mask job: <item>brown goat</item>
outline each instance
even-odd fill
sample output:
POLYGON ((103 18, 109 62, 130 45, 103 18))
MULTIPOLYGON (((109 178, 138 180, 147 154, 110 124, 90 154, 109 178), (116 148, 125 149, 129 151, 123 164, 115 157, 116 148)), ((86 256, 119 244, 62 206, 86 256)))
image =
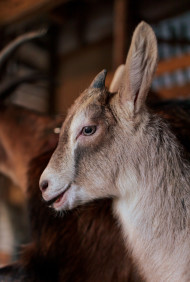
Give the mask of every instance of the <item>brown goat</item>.
POLYGON ((10 178, 16 184, 21 187, 23 191, 26 191, 27 183, 27 172, 29 163, 33 158, 46 151, 52 148, 57 144, 58 136, 59 135, 54 132, 54 128, 60 125, 62 118, 60 117, 55 118, 43 115, 38 114, 33 111, 28 110, 18 106, 0 104, 0 171, 10 178))
POLYGON ((190 258, 190 164, 185 160, 183 152, 175 137, 164 120, 150 110, 145 103, 148 91, 150 87, 157 63, 157 47, 156 40, 153 30, 143 21, 136 29, 134 33, 131 46, 124 69, 119 79, 119 86, 117 93, 112 94, 105 89, 105 81, 106 71, 102 71, 94 80, 90 86, 75 102, 62 126, 59 143, 48 165, 41 176, 40 186, 44 199, 57 210, 69 210, 94 199, 109 197, 113 198, 113 211, 122 229, 126 247, 131 249, 133 257, 146 281, 190 281, 190 272, 189 268, 190 258))
MULTIPOLYGON (((35 139, 37 136, 40 141, 40 133, 44 139, 43 130, 47 127, 48 130, 48 123, 50 122, 49 126, 52 130, 52 119, 47 117, 41 116, 23 109, 23 108, 12 106, 6 106, 4 101, 11 92, 21 83, 31 79, 38 78, 35 76, 14 79, 8 86, 0 90, 0 160, 0 171, 11 178, 13 182, 18 185, 24 190, 26 187, 26 174, 28 163, 39 151, 41 145, 39 142, 34 146, 31 147, 26 145, 27 143, 31 145, 29 141, 30 136, 32 130, 35 135, 35 139), (39 130, 35 132, 31 127, 34 121, 36 126, 39 126, 39 130), (25 116, 28 112, 29 114, 28 118, 25 121, 25 116), (24 132, 24 138, 21 138, 23 135, 24 132), (40 127, 42 124, 42 128, 40 127)), ((44 35, 46 31, 45 29, 40 29, 40 30, 29 32, 19 36, 16 38, 1 50, 0 55, 0 69, 4 75, 2 68, 5 62, 9 59, 11 55, 19 46, 28 41, 35 39, 44 35)))

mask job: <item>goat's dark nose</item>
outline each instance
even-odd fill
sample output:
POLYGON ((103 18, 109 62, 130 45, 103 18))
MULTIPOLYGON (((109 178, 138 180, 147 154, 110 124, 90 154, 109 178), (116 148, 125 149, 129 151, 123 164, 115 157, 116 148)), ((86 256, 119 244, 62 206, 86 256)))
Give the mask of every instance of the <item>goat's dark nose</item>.
POLYGON ((40 185, 40 189, 42 192, 46 190, 48 187, 48 182, 49 181, 45 180, 41 182, 40 185))

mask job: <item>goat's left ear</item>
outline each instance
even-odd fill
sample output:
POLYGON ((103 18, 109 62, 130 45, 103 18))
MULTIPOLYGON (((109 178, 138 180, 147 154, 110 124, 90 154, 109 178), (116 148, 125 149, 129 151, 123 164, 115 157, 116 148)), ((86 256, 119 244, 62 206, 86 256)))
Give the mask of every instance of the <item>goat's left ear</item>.
POLYGON ((124 74, 125 69, 125 65, 123 64, 121 65, 117 68, 115 72, 109 88, 109 92, 114 93, 114 92, 118 92, 120 85, 122 79, 124 74))
POLYGON ((122 104, 127 105, 130 101, 130 109, 132 109, 133 113, 138 113, 141 108, 145 102, 153 77, 156 68, 157 62, 157 43, 155 35, 152 29, 149 25, 142 21, 137 27, 134 33, 132 40, 131 46, 126 60, 125 69, 120 86, 120 90, 121 100, 122 104))

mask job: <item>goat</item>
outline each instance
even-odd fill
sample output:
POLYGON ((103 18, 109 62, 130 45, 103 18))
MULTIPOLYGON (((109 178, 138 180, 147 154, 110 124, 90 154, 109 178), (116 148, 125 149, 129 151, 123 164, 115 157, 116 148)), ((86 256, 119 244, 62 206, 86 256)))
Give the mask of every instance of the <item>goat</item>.
MULTIPOLYGON (((7 85, 6 84, 0 88, 0 164, 0 171, 7 176, 11 178, 13 182, 25 190, 26 184, 26 173, 30 159, 36 156, 40 150, 41 143, 37 142, 34 147, 29 140, 31 138, 31 134, 33 131, 33 137, 39 141, 41 136, 45 137, 43 130, 53 129, 52 128, 52 118, 38 115, 34 112, 25 110, 21 107, 12 106, 8 106, 4 103, 6 98, 22 83, 35 80, 39 78, 44 78, 45 76, 35 74, 32 75, 14 79, 7 85), (32 125, 38 126, 39 130, 34 132, 32 125), (26 145, 28 142, 32 147, 26 145)), ((17 48, 24 43, 43 36, 47 30, 44 28, 38 30, 25 33, 17 37, 1 50, 0 55, 0 74, 4 74, 3 66, 17 48)), ((48 138, 50 137, 49 143, 54 142, 53 140, 55 136, 52 131, 52 138, 48 133, 48 138)), ((59 120, 53 121, 53 123, 57 124, 59 120)), ((47 149, 47 145, 43 149, 47 149)), ((57 136, 55 139, 57 143, 57 136)))
MULTIPOLYGON (((0 106, 0 172, 7 176, 25 192, 30 217, 32 242, 27 246, 23 247, 19 261, 0 270, 0 281, 71 281, 135 281, 137 276, 135 269, 132 265, 130 257, 124 250, 122 240, 118 240, 120 237, 120 231, 113 217, 110 212, 111 200, 100 201, 95 204, 82 208, 76 212, 68 214, 64 219, 60 218, 55 219, 54 215, 41 200, 41 196, 39 192, 38 185, 39 178, 42 171, 46 165, 58 141, 58 135, 54 133, 54 128, 59 126, 63 119, 62 115, 55 118, 38 114, 30 110, 24 109, 21 107, 4 103, 4 99, 9 95, 17 83, 13 83, 5 89, 0 94, 1 101, 0 106), (116 252, 119 252, 118 262, 113 260, 116 252), (107 256, 109 249, 112 249, 112 255, 107 256), (113 242, 117 242, 115 248, 112 248, 113 242), (106 220, 107 224, 103 226, 101 223, 106 220), (38 220, 36 220, 36 214, 38 214, 38 220), (124 268, 123 265, 128 266, 124 268)), ((0 54, 5 59, 8 55, 7 51, 0 54)), ((13 50, 16 45, 13 43, 12 48, 3 50, 13 50)), ((136 279, 140 282, 140 277, 136 279)))
POLYGON ((14 264, 0 269, 0 281, 67 281, 71 280, 78 281, 95 281, 99 280, 110 281, 135 281, 136 274, 129 255, 124 250, 121 239, 112 250, 113 254, 119 252, 120 254, 118 261, 113 264, 113 256, 107 257, 108 249, 110 249, 113 241, 117 241, 120 236, 120 232, 110 211, 111 202, 110 200, 98 202, 75 213, 68 214, 67 218, 55 220, 54 214, 41 202, 41 198, 38 187, 39 178, 41 173, 48 161, 58 141, 58 135, 54 133, 54 128, 59 126, 63 119, 62 115, 55 118, 38 114, 34 112, 15 105, 8 105, 3 101, 11 92, 11 88, 3 92, 3 99, 0 104, 0 172, 7 176, 24 191, 27 197, 32 235, 32 243, 23 248, 20 260, 14 264), (122 259, 129 266, 124 268, 119 262, 122 259), (107 225, 103 227, 101 223, 103 219, 107 221, 107 225), (36 212, 38 215, 38 220, 36 220, 36 212), (76 247, 78 250, 78 255, 76 255, 76 247), (111 230, 113 236, 109 236, 111 230), (95 239, 99 238, 97 243, 95 239), (96 265, 99 260, 99 266, 96 265))
MULTIPOLYGON (((16 88, 22 83, 28 81, 35 80, 39 79, 39 74, 29 75, 22 77, 15 76, 10 79, 7 79, 7 75, 4 67, 6 63, 11 56, 14 51, 22 44, 28 41, 42 36, 46 31, 42 29, 40 30, 34 31, 26 33, 18 37, 9 43, 0 53, 0 112, 0 125, 1 129, 0 154, 0 169, 4 174, 8 174, 12 178, 19 180, 19 185, 21 182, 18 176, 21 176, 22 172, 20 170, 21 166, 26 170, 26 163, 23 162, 19 168, 17 166, 16 160, 15 160, 18 155, 17 150, 11 154, 9 148, 10 143, 11 142, 6 142, 6 135, 9 131, 10 136, 7 141, 10 141, 10 137, 12 136, 12 145, 14 149, 16 149, 16 145, 20 144, 19 139, 17 139, 18 143, 17 144, 14 142, 16 139, 9 127, 9 121, 11 126, 18 126, 18 121, 14 122, 12 118, 16 116, 15 108, 13 107, 7 111, 7 107, 2 107, 5 101, 4 101, 9 95, 16 88), (7 115, 13 115, 11 118, 7 115), (4 154, 7 150, 8 154, 4 154), (8 124, 5 124, 7 120, 8 124), (19 173, 19 175, 15 174, 19 173)), ((0 235, 1 239, 0 254, 0 264, 3 264, 10 260, 11 250, 13 251, 14 241, 15 243, 15 237, 17 242, 26 238, 24 232, 22 233, 17 232, 23 222, 24 213, 19 214, 20 212, 20 206, 15 207, 15 203, 10 202, 10 191, 13 191, 9 186, 8 182, 0 174, 0 206, 1 212, 0 235), (17 211, 16 216, 20 216, 20 220, 19 224, 15 218, 15 208, 17 211), (5 238, 6 243, 3 247, 3 238, 5 238), (16 232, 13 237, 12 232, 16 232), (14 220, 11 219, 14 217, 14 220)), ((26 161, 27 157, 19 157, 26 161)), ((24 184, 24 180, 21 185, 23 188, 24 184)), ((24 173, 21 177, 23 181, 24 173)), ((44 78, 41 74, 40 78, 44 78)), ((18 107, 17 111, 19 111, 18 107)))
MULTIPOLYGON (((57 217, 42 203, 38 187, 38 179, 43 169, 46 165, 57 142, 57 135, 53 133, 54 127, 58 127, 63 118, 59 117, 55 119, 41 115, 14 105, 1 105, 0 118, 0 130, 3 134, 4 143, 0 140, 0 147, 7 157, 7 161, 3 164, 3 159, 0 157, 0 171, 4 164, 4 173, 12 178, 27 194, 30 216, 32 236, 32 243, 23 248, 20 260, 16 263, 0 270, 0 281, 78 281, 140 281, 139 277, 135 279, 137 275, 135 268, 131 264, 130 256, 124 250, 119 228, 116 226, 115 221, 111 214, 111 200, 102 200, 81 208, 68 214, 63 218, 57 217), (16 172, 17 165, 22 168, 22 174, 16 172), (29 170, 28 175, 24 174, 29 166, 29 170), (30 165, 29 162, 33 159, 35 155, 37 156, 30 165), (114 259, 117 253, 117 261, 114 259), (102 224, 105 220, 107 224, 102 224), (8 143, 7 147, 3 145, 8 143)), ((159 113, 163 115, 173 124, 174 130, 178 135, 185 146, 190 150, 189 146, 190 142, 188 131, 189 126, 188 113, 189 105, 182 102, 167 102, 154 105, 159 113), (159 111, 162 106, 162 112, 159 111)))
MULTIPOLYGON (((32 133, 38 135, 40 131, 42 135, 42 128, 40 128, 41 123, 45 128, 50 121, 50 129, 52 126, 52 121, 46 117, 41 116, 26 110, 20 107, 12 106, 7 106, 4 101, 19 84, 25 82, 29 80, 37 79, 40 75, 31 75, 24 78, 20 78, 14 79, 7 85, 0 89, 0 159, 0 168, 1 172, 10 177, 14 183, 20 186, 24 190, 26 186, 26 173, 28 165, 29 160, 33 155, 33 158, 38 151, 39 153, 39 143, 34 146, 32 152, 30 147, 26 146, 27 142, 30 144, 29 140, 32 129, 31 127, 33 122, 37 122, 38 120, 39 131, 32 133), (27 131, 23 139, 21 137, 24 131, 27 131), (25 115, 29 114, 28 118, 25 121, 25 115), (12 152, 14 147, 14 153, 12 152), (13 127, 15 130, 14 132, 13 127)), ((16 38, 1 50, 0 55, 0 71, 4 74, 2 68, 4 64, 15 50, 21 45, 26 42, 40 37, 46 33, 46 29, 42 29, 30 32, 29 32, 19 36, 16 38)), ((37 137, 40 139, 40 136, 37 137)))
POLYGON ((124 249, 120 231, 111 213, 111 200, 102 200, 67 214, 65 218, 56 217, 41 199, 41 195, 38 186, 39 178, 48 161, 55 147, 59 137, 53 131, 54 127, 58 127, 63 117, 57 117, 57 119, 42 116, 31 111, 17 106, 11 106, 4 106, 0 112, 0 144, 2 150, 6 156, 6 162, 0 157, 0 171, 11 177, 25 191, 30 219, 32 240, 30 244, 22 248, 20 260, 16 263, 0 270, 0 281, 72 281, 135 281, 136 272, 131 262, 130 256, 124 249), (118 261, 114 260, 116 252, 119 254, 118 261), (112 247, 114 241, 116 243, 115 248, 112 247), (102 225, 105 220, 107 225, 102 225), (124 264, 129 266, 124 268, 124 264), (20 170, 16 170, 19 166, 20 170))
POLYGON ((190 258, 190 163, 185 159, 183 151, 176 138, 165 121, 149 109, 145 103, 148 91, 150 87, 157 63, 157 46, 155 34, 149 25, 143 22, 136 26, 128 56, 119 81, 116 86, 117 93, 109 93, 105 87, 106 70, 101 71, 91 84, 89 88, 80 95, 69 112, 62 126, 58 145, 40 179, 40 187, 44 200, 57 211, 73 209, 78 206, 96 199, 109 197, 113 198, 113 212, 121 226, 126 247, 131 249, 132 255, 146 281, 190 281, 190 272, 189 268, 190 258))
MULTIPOLYGON (((19 261, 0 270, 0 281, 30 281, 40 282, 45 281, 107 281, 141 281, 135 268, 131 263, 130 255, 125 253, 120 231, 113 218, 111 208, 112 202, 110 199, 98 201, 93 203, 69 212, 63 217, 55 217, 54 213, 41 201, 41 196, 38 187, 38 180, 41 173, 47 164, 56 145, 54 137, 52 136, 53 128, 59 126, 59 122, 52 125, 52 129, 50 129, 51 120, 47 123, 42 124, 43 120, 40 115, 25 109, 22 114, 22 109, 12 105, 13 106, 7 106, 7 117, 13 121, 5 124, 14 132, 14 139, 16 143, 22 142, 17 148, 22 155, 24 145, 27 139, 27 144, 31 149, 34 144, 41 143, 41 148, 36 158, 32 160, 32 155, 30 164, 25 163, 29 168, 28 174, 25 176, 28 188, 24 188, 27 194, 28 208, 30 216, 31 228, 31 243, 23 247, 19 261), (19 127, 16 121, 25 118, 25 122, 22 125, 22 138, 19 138, 21 131, 17 132, 19 127), (31 128, 29 133, 34 138, 26 139, 27 127, 31 128), (53 137, 54 142, 48 142, 48 137, 51 141, 53 137), (17 118, 20 112, 21 118, 17 118), (14 106, 19 109, 13 110, 14 106), (11 112, 8 108, 11 107, 11 112), (39 130, 38 134, 35 132, 39 130)), ((189 153, 190 151, 190 136, 189 132, 190 122, 190 103, 187 101, 166 101, 157 103, 152 106, 155 111, 169 121, 173 131, 178 136, 179 140, 189 153)), ((14 155, 14 147, 10 147, 10 154, 14 155)), ((7 139, 12 137, 7 130, 7 139)), ((23 161, 20 157, 17 162, 23 161)), ((15 181, 19 184, 19 178, 15 181)))

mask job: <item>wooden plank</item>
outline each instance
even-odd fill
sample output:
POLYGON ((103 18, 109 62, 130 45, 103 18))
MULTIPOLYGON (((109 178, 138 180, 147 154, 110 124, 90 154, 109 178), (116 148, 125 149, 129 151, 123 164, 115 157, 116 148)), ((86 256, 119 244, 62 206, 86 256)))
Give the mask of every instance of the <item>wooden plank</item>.
POLYGON ((190 67, 190 54, 186 54, 178 57, 175 57, 162 61, 159 62, 158 67, 156 72, 156 76, 160 76, 164 74, 164 73, 168 73, 176 71, 180 69, 184 69, 190 67))
POLYGON ((46 12, 51 9, 63 2, 66 2, 66 0, 54 0, 56 1, 48 0, 7 0, 5 1, 0 1, 0 25, 4 25, 12 23, 16 21, 16 20, 20 20, 32 15, 35 15, 44 12, 46 12))
POLYGON ((126 32, 127 12, 127 8, 128 0, 115 0, 114 3, 114 13, 113 38, 113 70, 125 61, 125 55, 126 49, 125 51, 126 44, 126 40, 127 36, 126 32))
POLYGON ((166 99, 168 99, 180 97, 190 97, 190 83, 187 83, 187 84, 180 86, 172 86, 174 87, 160 89, 157 91, 160 96, 166 99))

